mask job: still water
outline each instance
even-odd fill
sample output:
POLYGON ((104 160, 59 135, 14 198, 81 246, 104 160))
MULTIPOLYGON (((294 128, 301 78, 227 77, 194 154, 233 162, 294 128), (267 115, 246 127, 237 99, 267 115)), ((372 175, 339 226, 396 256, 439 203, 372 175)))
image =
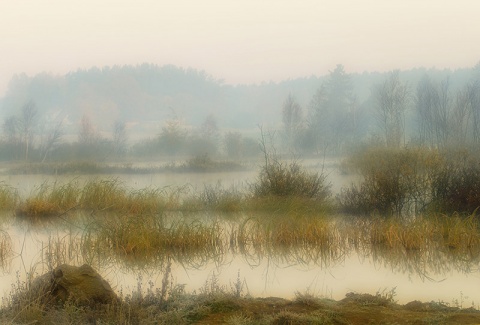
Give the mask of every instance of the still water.
MULTIPOLYGON (((333 257, 311 260, 297 253, 271 256, 258 254, 251 255, 226 249, 222 256, 208 257, 197 256, 189 260, 172 259, 172 281, 177 284, 184 284, 187 291, 201 290, 213 279, 226 288, 233 288, 237 280, 241 282, 244 292, 256 297, 275 296, 289 298, 294 297, 295 292, 310 293, 335 299, 341 299, 349 292, 372 293, 395 290, 397 299, 401 304, 412 300, 431 301, 440 301, 469 307, 473 304, 478 308, 480 301, 480 272, 478 258, 467 261, 462 257, 448 258, 448 252, 435 251, 391 256, 384 252, 364 252, 351 249, 333 257)), ((134 261, 111 259, 79 252, 82 235, 82 227, 40 227, 12 220, 1 227, 11 237, 13 254, 1 266, 0 295, 6 296, 17 279, 24 280, 27 273, 40 274, 46 272, 53 262, 48 258, 56 247, 67 263, 78 265, 89 262, 119 292, 130 293, 141 283, 143 288, 161 287, 165 262, 139 264, 134 261)), ((116 175, 130 188, 181 186, 187 184, 193 189, 200 189, 204 186, 220 183, 225 187, 233 186, 243 188, 257 176, 255 171, 233 173, 122 175, 116 175)), ((70 182, 74 177, 18 175, 12 176, 4 175, 3 181, 18 189, 21 196, 27 196, 43 182, 70 182)), ((353 180, 333 168, 327 170, 334 192, 338 192, 341 187, 349 184, 353 180)), ((86 176, 77 176, 79 181, 107 177, 102 175, 86 176)))

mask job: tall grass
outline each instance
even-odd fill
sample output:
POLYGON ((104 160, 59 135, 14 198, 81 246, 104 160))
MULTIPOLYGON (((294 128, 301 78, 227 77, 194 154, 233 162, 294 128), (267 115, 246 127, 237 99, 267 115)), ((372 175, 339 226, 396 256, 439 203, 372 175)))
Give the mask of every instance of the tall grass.
POLYGON ((80 200, 82 203, 83 208, 99 210, 117 210, 124 206, 125 199, 127 196, 127 191, 123 183, 118 178, 108 178, 110 179, 89 180, 83 187, 80 200))
POLYGON ((362 259, 368 259, 377 265, 427 280, 431 280, 439 276, 444 276, 450 272, 469 273, 480 263, 480 230, 477 217, 473 215, 466 217, 459 215, 452 215, 429 214, 403 219, 393 217, 387 218, 379 216, 370 218, 361 217, 353 218, 345 218, 339 225, 339 232, 347 242, 347 252, 354 252, 362 259))
POLYGON ((328 266, 342 259, 345 255, 346 242, 341 237, 335 224, 326 219, 312 217, 294 218, 286 216, 260 216, 247 218, 236 228, 230 246, 241 253, 251 264, 258 264, 264 258, 281 261, 288 264, 306 264, 311 263, 324 266, 328 266))
POLYGON ((310 216, 285 214, 241 215, 235 220, 219 221, 210 216, 202 219, 180 214, 173 216, 148 214, 138 215, 113 213, 100 215, 90 223, 79 244, 75 233, 50 238, 44 254, 50 267, 56 264, 77 259, 74 254, 83 254, 83 258, 105 262, 107 259, 159 266, 159 272, 164 272, 162 287, 157 290, 148 289, 146 294, 139 288, 137 293, 122 298, 118 304, 89 309, 82 309, 68 301, 62 309, 49 307, 38 297, 17 294, 28 289, 29 284, 18 282, 11 296, 4 304, 0 319, 21 323, 43 323, 82 322, 90 316, 108 323, 164 319, 168 322, 197 321, 212 311, 219 312, 241 308, 237 300, 241 294, 241 284, 237 281, 235 294, 224 295, 225 289, 219 287, 214 278, 208 280, 193 303, 192 296, 185 298, 183 288, 170 284, 169 277, 172 262, 185 267, 202 267, 225 256, 229 248, 232 254, 241 254, 246 261, 255 266, 266 261, 282 265, 312 264, 327 267, 340 263, 355 249, 361 258, 371 258, 373 262, 381 264, 401 272, 417 273, 426 278, 431 276, 430 272, 446 273, 453 269, 468 272, 480 262, 480 223, 474 214, 467 217, 458 214, 450 216, 440 215, 417 216, 413 218, 365 218, 339 217, 335 219, 310 216), (187 300, 179 300, 181 295, 187 300))
POLYGON ((199 195, 199 200, 206 209, 217 211, 226 212, 238 212, 245 208, 245 194, 235 187, 231 187, 230 189, 224 189, 219 182, 215 185, 204 185, 204 189, 199 195))
POLYGON ((126 187, 123 182, 116 178, 110 178, 108 179, 100 179, 87 182, 83 188, 81 198, 82 208, 87 209, 115 211, 122 213, 137 214, 147 214, 158 213, 168 206, 168 202, 166 199, 166 192, 157 188, 145 188, 137 190, 133 190, 126 187))
POLYGON ((55 183, 51 184, 47 182, 42 183, 30 196, 20 203, 17 209, 17 214, 32 217, 39 217, 60 215, 75 208, 81 209, 99 211, 116 211, 121 213, 134 214, 152 214, 159 213, 164 210, 179 207, 178 196, 176 191, 167 192, 166 190, 155 188, 145 188, 137 190, 127 188, 118 178, 108 178, 106 179, 97 179, 88 181, 81 187, 77 179, 62 185, 55 183))
POLYGON ((17 206, 19 199, 18 195, 17 190, 13 188, 4 182, 0 182, 0 211, 11 210, 12 210, 17 206))
POLYGON ((65 212, 78 206, 79 204, 79 198, 80 190, 76 181, 74 181, 61 185, 57 183, 50 184, 47 182, 42 183, 35 191, 32 196, 28 197, 25 201, 21 203, 17 210, 17 214, 34 217, 39 217, 57 215, 65 212))
POLYGON ((465 217, 455 213, 453 216, 447 217, 444 214, 436 217, 435 223, 440 228, 439 232, 443 241, 443 246, 451 250, 454 250, 466 252, 475 252, 480 253, 480 220, 475 214, 465 217))
POLYGON ((116 216, 100 219, 90 235, 89 245, 103 251, 109 251, 116 255, 137 258, 141 260, 151 259, 153 261, 159 257, 170 256, 177 258, 188 264, 199 258, 204 261, 207 257, 215 255, 222 255, 225 247, 225 238, 223 231, 217 223, 209 225, 197 220, 179 220, 167 221, 162 217, 152 215, 146 216, 116 216))

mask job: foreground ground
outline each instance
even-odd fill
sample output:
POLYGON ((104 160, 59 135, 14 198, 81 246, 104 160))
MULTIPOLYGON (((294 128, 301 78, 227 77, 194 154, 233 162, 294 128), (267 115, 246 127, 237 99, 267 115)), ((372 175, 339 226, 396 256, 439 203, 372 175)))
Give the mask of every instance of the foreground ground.
POLYGON ((388 299, 367 294, 356 294, 350 293, 342 300, 338 301, 301 296, 293 301, 279 298, 273 298, 239 299, 224 310, 210 314, 195 323, 200 324, 480 324, 480 311, 472 308, 464 309, 456 307, 451 307, 441 303, 424 303, 417 301, 413 301, 404 305, 400 305, 392 302, 388 299))
POLYGON ((237 297, 232 294, 215 294, 182 295, 173 299, 162 300, 143 298, 128 298, 118 304, 110 305, 97 305, 96 307, 76 306, 67 302, 64 306, 50 307, 35 305, 34 300, 22 307, 14 306, 0 309, 0 323, 5 324, 202 324, 229 324, 233 325, 254 324, 410 324, 480 324, 480 311, 476 308, 461 308, 438 302, 425 303, 414 301, 401 305, 394 302, 392 296, 348 293, 344 299, 337 301, 299 294, 293 300, 271 297, 265 298, 237 297))

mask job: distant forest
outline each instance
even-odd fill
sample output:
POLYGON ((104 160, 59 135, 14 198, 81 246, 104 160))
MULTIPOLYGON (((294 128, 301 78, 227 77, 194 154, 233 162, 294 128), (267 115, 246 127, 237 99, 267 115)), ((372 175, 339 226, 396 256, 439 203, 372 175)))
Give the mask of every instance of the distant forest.
POLYGON ((105 159, 116 156, 194 155, 203 154, 232 157, 258 154, 259 126, 277 136, 279 145, 286 151, 307 154, 341 154, 362 142, 373 141, 389 146, 399 146, 413 143, 431 146, 472 145, 480 141, 480 66, 452 71, 422 68, 384 73, 348 73, 342 65, 334 66, 328 75, 249 85, 228 85, 203 71, 185 69, 170 65, 162 66, 144 64, 136 66, 117 66, 75 71, 61 76, 44 73, 33 76, 17 75, 12 78, 4 98, 0 99, 0 117, 3 121, 0 142, 0 160, 36 160, 41 161, 79 159, 105 159))

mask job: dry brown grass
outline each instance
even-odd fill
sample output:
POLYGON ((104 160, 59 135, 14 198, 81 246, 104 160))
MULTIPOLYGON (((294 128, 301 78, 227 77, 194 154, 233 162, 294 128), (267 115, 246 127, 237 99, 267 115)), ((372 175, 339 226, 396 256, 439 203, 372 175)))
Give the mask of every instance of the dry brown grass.
POLYGON ((192 256, 196 257, 201 256, 208 257, 214 254, 221 255, 225 246, 225 237, 221 228, 218 223, 208 225, 198 220, 187 220, 167 221, 162 217, 153 215, 135 216, 128 215, 102 217, 89 235, 89 245, 105 252, 110 252, 117 255, 142 259, 149 259, 153 261, 162 256, 173 256, 177 258, 192 256))

